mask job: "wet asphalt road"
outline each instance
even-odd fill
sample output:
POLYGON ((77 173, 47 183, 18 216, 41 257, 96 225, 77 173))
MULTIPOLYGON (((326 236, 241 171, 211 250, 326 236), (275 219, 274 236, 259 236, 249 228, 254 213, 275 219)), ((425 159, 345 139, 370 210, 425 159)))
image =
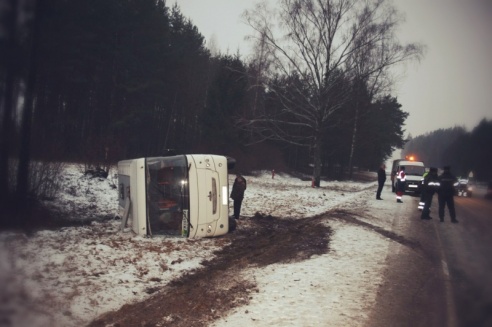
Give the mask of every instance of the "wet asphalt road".
POLYGON ((404 203, 399 205, 395 204, 395 215, 392 222, 392 231, 404 237, 405 242, 393 242, 390 246, 386 262, 385 281, 379 290, 376 305, 371 312, 368 326, 407 326, 492 327, 492 201, 477 195, 471 198, 454 197, 459 224, 451 224, 447 210, 444 223, 439 222, 437 212, 437 195, 435 195, 431 213, 432 221, 420 220, 420 213, 417 209, 418 197, 404 196, 404 203))

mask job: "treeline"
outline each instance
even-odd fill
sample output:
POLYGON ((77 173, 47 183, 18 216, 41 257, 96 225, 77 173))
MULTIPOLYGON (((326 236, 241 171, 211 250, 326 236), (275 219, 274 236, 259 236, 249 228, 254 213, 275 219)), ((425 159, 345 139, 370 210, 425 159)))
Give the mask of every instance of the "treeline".
MULTIPOLYGON (((178 153, 212 153, 233 156, 238 160, 239 169, 311 170, 314 147, 265 138, 258 144, 252 131, 245 128, 244 120, 254 120, 257 112, 282 110, 283 102, 260 82, 257 61, 243 59, 240 54, 212 54, 205 46, 204 38, 196 26, 182 14, 177 6, 168 8, 163 0, 92 0, 78 1, 56 0, 9 0, 0 10, 1 19, 0 48, 0 101, 1 115, 0 182, 2 199, 29 175, 29 161, 69 161, 113 164, 122 159, 163 155, 165 149, 173 149, 178 153), (9 178, 15 163, 18 179, 9 178)), ((325 176, 341 175, 350 166, 373 169, 390 156, 394 149, 403 145, 403 126, 407 115, 395 98, 389 95, 376 97, 368 95, 367 85, 352 83, 346 78, 337 86, 349 101, 343 102, 329 118, 329 123, 316 136, 324 140, 320 155, 325 176)), ((291 83, 293 76, 266 76, 287 93, 303 86, 291 83)), ((300 126, 292 125, 291 134, 305 133, 300 126)))
POLYGON ((464 127, 457 127, 437 130, 429 133, 412 138, 406 143, 402 152, 403 156, 414 154, 429 167, 433 166, 441 168, 446 165, 451 166, 453 173, 458 176, 468 177, 471 171, 475 179, 483 181, 492 180, 492 173, 491 169, 492 155, 492 122, 484 118, 471 132, 467 132, 464 127))

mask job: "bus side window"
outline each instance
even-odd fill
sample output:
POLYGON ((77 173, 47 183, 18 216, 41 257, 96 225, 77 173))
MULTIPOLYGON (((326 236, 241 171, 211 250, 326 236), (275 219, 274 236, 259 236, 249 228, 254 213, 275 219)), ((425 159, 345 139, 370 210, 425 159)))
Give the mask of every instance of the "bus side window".
POLYGON ((125 188, 123 183, 122 182, 119 186, 119 193, 120 199, 124 200, 125 198, 125 188))

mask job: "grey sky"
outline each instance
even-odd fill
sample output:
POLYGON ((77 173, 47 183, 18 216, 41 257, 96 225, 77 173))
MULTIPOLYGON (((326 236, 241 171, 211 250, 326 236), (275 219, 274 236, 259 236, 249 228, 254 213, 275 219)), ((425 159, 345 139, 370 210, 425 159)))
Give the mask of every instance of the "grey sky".
MULTIPOLYGON (((393 0, 395 5, 406 17, 406 21, 401 24, 399 36, 403 42, 421 42, 427 45, 427 52, 420 64, 410 64, 405 67, 405 72, 392 94, 397 97, 404 111, 410 113, 405 126, 406 132, 416 136, 441 128, 464 126, 470 131, 483 118, 492 119, 492 0, 393 0)), ((258 1, 245 0, 170 0, 169 5, 177 2, 185 16, 191 19, 209 43, 212 37, 223 53, 236 53, 238 49, 243 56, 248 55, 249 45, 243 38, 251 32, 250 28, 243 23, 240 16, 245 9, 250 9, 258 1)))

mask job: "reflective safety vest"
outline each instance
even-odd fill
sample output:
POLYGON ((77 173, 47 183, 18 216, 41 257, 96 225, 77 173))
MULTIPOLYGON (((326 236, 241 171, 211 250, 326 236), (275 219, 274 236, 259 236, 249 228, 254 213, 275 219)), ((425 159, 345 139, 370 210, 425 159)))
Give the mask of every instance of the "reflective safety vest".
POLYGON ((406 176, 404 171, 402 170, 398 172, 397 179, 401 181, 402 182, 404 182, 406 180, 406 176))
POLYGON ((429 172, 425 172, 422 177, 421 182, 422 185, 424 185, 425 181, 425 177, 427 176, 429 172))
POLYGON ((428 183, 428 187, 435 188, 433 189, 438 189, 440 186, 440 182, 438 181, 431 181, 428 183))

